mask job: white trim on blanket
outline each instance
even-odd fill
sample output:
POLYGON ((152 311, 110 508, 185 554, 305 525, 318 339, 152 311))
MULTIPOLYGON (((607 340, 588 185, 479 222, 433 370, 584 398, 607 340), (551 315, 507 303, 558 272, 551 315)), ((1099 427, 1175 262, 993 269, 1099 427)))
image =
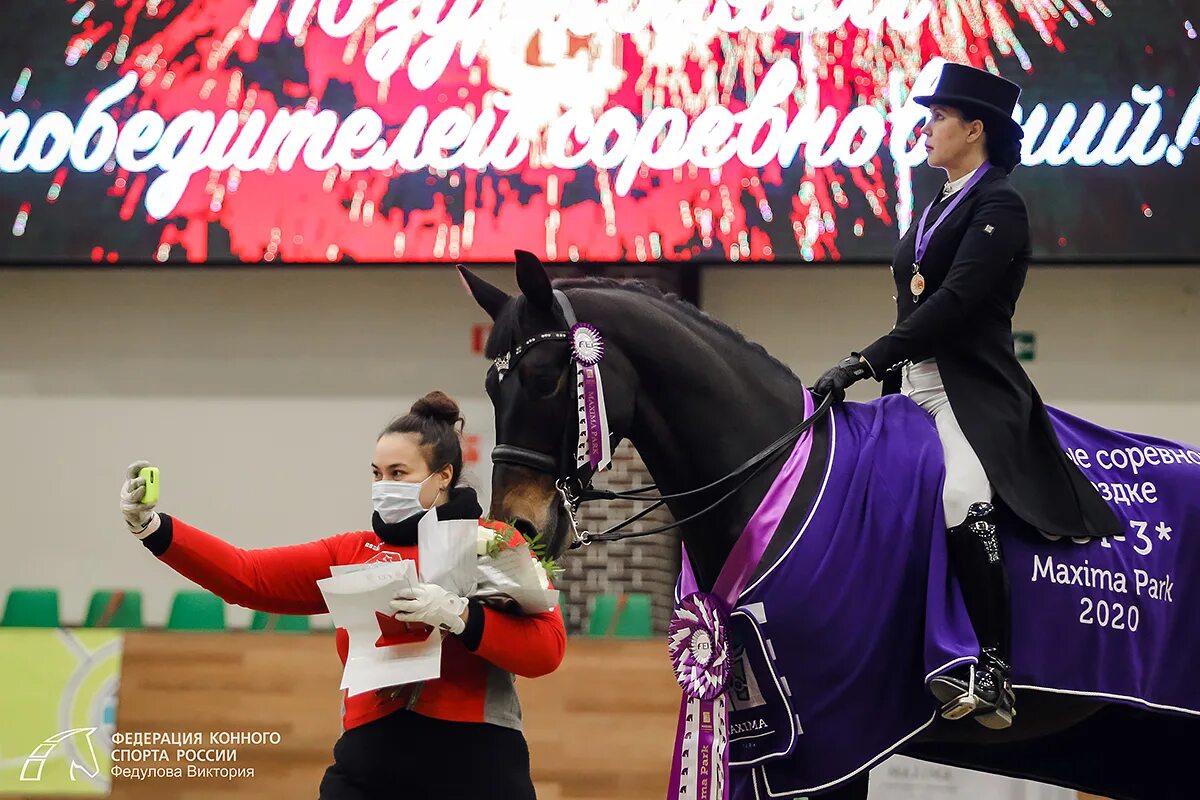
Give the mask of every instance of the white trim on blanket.
POLYGON ((1102 698, 1122 702, 1141 705, 1153 709, 1174 712, 1192 716, 1200 716, 1200 710, 1155 703, 1136 697, 1108 693, 1080 691, 1021 684, 1014 684, 1014 689, 1018 689, 1079 696, 1102 698))
POLYGON ((927 684, 935 677, 961 663, 966 663, 977 664, 979 659, 975 656, 964 656, 955 659, 933 670, 926 675, 924 681, 927 684))
MULTIPOLYGON (((815 792, 835 787, 852 779, 865 770, 872 768, 898 751, 904 743, 930 726, 937 718, 937 711, 929 721, 896 743, 883 753, 878 755, 857 769, 836 780, 818 786, 789 790, 783 793, 775 793, 770 788, 764 768, 760 766, 754 770, 755 776, 761 776, 763 784, 770 798, 783 798, 815 792)), ((1149 708, 1179 713, 1194 716, 1200 716, 1200 710, 1153 703, 1140 698, 1114 694, 1068 690, 1022 684, 1015 684, 1013 689, 1048 693, 1101 698, 1142 705, 1149 708)), ((756 800, 762 800, 759 790, 759 780, 752 779, 756 800)), ((934 675, 946 666, 929 674, 934 675)))
MULTIPOLYGON (((774 666, 773 654, 766 661, 766 666, 786 709, 790 730, 787 740, 789 746, 782 752, 767 753, 748 761, 736 761, 730 758, 730 768, 738 767, 740 768, 749 767, 767 760, 785 757, 793 751, 798 738, 798 721, 790 699, 790 692, 784 693, 774 666)), ((747 619, 764 655, 767 655, 763 636, 756 619, 745 611, 737 609, 730 616, 742 616, 747 619)), ((728 747, 731 752, 735 743, 745 739, 758 738, 778 731, 773 730, 754 736, 729 737, 728 747)))
POLYGON ((821 486, 808 512, 807 516, 792 541, 784 552, 780 554, 775 562, 767 569, 751 584, 742 590, 742 597, 751 592, 769 576, 787 557, 799 541, 820 506, 820 502, 828 485, 834 459, 836 440, 836 414, 831 411, 828 417, 830 425, 830 434, 827 455, 826 471, 823 477, 821 486))
MULTIPOLYGON (((776 793, 771 788, 766 774, 765 765, 757 767, 754 771, 755 776, 761 777, 763 785, 769 797, 774 798, 785 798, 817 792, 834 787, 853 778, 865 770, 869 770, 901 748, 906 742, 932 725, 938 717, 936 710, 928 721, 908 734, 880 753, 870 759, 858 768, 842 777, 819 786, 790 789, 782 793, 776 793)), ((756 800, 761 800, 758 789, 759 780, 753 780, 756 800)))

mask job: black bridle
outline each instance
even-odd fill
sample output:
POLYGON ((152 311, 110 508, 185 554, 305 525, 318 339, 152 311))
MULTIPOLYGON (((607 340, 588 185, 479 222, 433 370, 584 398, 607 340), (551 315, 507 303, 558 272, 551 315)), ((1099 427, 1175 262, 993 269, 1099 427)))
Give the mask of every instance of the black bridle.
MULTIPOLYGON (((735 495, 766 468, 780 452, 791 448, 798 439, 827 413, 834 401, 832 394, 824 397, 812 414, 728 474, 704 486, 681 492, 663 495, 655 483, 625 491, 596 490, 591 486, 595 471, 589 465, 575 466, 577 436, 568 426, 559 456, 500 442, 492 449, 493 463, 519 466, 556 477, 556 487, 571 524, 573 536, 572 549, 594 543, 649 536, 683 526, 711 512, 735 495), (652 502, 648 507, 596 534, 579 530, 577 514, 580 505, 587 501, 625 499, 652 502), (635 532, 623 530, 672 500, 691 497, 715 490, 731 483, 732 487, 705 508, 680 520, 648 530, 635 532)), ((508 353, 496 359, 493 366, 500 381, 526 353, 541 343, 569 340, 569 330, 543 332, 528 339, 508 353)), ((576 324, 577 320, 571 302, 561 290, 554 290, 554 296, 568 329, 576 324)))

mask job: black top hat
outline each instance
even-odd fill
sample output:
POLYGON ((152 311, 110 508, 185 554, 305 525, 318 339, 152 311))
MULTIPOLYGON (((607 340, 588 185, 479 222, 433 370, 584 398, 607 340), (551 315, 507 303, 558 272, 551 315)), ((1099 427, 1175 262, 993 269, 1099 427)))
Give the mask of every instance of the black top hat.
POLYGON ((947 62, 944 66, 938 82, 932 94, 912 98, 915 102, 926 107, 937 104, 954 107, 983 120, 992 131, 1000 130, 1019 141, 1023 136, 1023 128, 1011 117, 1021 93, 1020 85, 986 71, 965 65, 947 62))

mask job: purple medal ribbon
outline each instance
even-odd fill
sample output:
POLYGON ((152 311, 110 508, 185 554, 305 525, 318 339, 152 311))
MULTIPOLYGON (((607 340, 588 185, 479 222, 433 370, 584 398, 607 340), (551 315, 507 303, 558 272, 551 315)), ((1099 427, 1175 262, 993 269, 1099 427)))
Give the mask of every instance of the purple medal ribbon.
POLYGON ((991 164, 985 161, 977 170, 965 186, 957 192, 954 198, 939 216, 930 229, 926 232, 926 224, 930 211, 937 202, 932 203, 925 210, 918 225, 914 267, 919 269, 934 233, 938 227, 965 198, 991 168, 991 164))
MULTIPOLYGON (((683 691, 667 798, 671 800, 729 800, 728 708, 727 687, 731 667, 728 634, 728 618, 774 535, 807 466, 812 449, 812 429, 803 434, 729 554, 710 594, 700 591, 686 550, 683 555, 680 582, 680 596, 668 632, 668 645, 676 677, 683 691)), ((812 395, 804 389, 804 417, 812 416, 814 408, 812 395)))

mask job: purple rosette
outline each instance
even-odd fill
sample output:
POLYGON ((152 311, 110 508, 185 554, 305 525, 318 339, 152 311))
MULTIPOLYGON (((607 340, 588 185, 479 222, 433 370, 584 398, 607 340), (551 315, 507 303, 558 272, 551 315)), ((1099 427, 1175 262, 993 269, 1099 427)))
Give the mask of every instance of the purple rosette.
POLYGON ((686 696, 703 700, 713 700, 726 690, 730 672, 727 615, 716 596, 697 592, 686 596, 676 607, 668 629, 668 647, 676 677, 686 696))
POLYGON ((591 324, 584 322, 578 322, 570 328, 570 339, 573 357, 578 364, 585 367, 594 367, 602 360, 604 353, 604 345, 600 332, 591 324))

